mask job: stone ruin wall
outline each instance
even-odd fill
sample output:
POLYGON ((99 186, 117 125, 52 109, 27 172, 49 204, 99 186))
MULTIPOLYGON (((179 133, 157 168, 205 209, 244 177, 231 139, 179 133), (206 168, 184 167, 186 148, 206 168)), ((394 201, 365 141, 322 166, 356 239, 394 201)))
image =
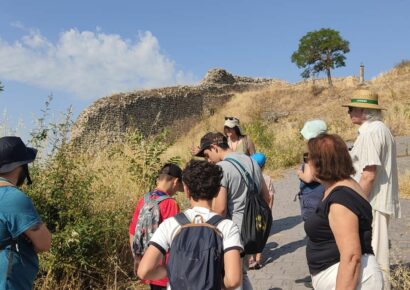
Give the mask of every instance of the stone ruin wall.
POLYGON ((82 112, 74 124, 71 134, 72 143, 86 150, 102 148, 111 143, 121 142, 127 129, 138 129, 145 135, 154 134, 164 128, 172 128, 174 132, 173 137, 179 136, 191 128, 193 123, 201 117, 212 115, 214 111, 230 100, 235 93, 253 89, 263 88, 275 81, 268 79, 256 79, 244 77, 235 77, 221 69, 217 69, 209 71, 199 86, 182 86, 122 93, 100 99, 82 112))

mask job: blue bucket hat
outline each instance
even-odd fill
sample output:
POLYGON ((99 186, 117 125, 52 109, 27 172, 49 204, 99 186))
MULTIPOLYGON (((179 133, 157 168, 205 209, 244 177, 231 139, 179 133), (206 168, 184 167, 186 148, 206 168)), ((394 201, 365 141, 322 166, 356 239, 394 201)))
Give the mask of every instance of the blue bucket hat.
POLYGON ((327 127, 326 123, 323 120, 318 119, 314 120, 306 121, 301 131, 300 132, 304 138, 304 139, 309 140, 316 137, 320 134, 328 132, 327 131, 327 127))
POLYGON ((261 166, 261 168, 265 165, 266 161, 266 157, 265 154, 258 152, 251 155, 251 158, 255 161, 256 161, 260 168, 261 166))

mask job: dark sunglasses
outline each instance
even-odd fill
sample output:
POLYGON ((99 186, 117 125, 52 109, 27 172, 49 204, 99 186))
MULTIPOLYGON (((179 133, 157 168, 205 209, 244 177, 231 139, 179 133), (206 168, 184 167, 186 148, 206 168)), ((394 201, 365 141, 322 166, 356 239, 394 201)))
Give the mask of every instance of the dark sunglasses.
POLYGON ((350 113, 354 110, 353 109, 352 107, 348 107, 348 113, 350 113))
POLYGON ((310 159, 309 156, 308 152, 304 152, 306 153, 303 153, 303 161, 304 163, 308 163, 309 159, 310 159))
POLYGON ((236 118, 234 117, 229 117, 225 116, 225 118, 224 116, 225 120, 236 120, 236 118))

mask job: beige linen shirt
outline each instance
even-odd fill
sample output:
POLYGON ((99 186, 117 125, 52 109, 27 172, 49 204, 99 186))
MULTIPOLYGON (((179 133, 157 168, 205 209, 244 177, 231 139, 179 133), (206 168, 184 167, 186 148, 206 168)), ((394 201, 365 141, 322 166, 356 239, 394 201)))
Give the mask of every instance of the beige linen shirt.
POLYGON ((390 131, 382 121, 367 121, 359 127, 359 135, 355 142, 353 147, 350 152, 356 172, 354 178, 358 183, 365 167, 375 165, 377 166, 376 177, 370 193, 369 200, 373 209, 395 217, 401 217, 399 197, 397 157, 395 140, 390 131))

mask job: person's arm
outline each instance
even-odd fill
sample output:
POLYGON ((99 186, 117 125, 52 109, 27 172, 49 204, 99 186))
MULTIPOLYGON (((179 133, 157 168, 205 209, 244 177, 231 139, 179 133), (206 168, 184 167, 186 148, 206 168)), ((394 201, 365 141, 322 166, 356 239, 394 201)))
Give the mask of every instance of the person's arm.
POLYGON ((138 269, 134 269, 140 279, 151 280, 157 280, 165 278, 167 275, 166 266, 160 264, 163 258, 163 254, 156 246, 150 245, 147 249, 142 258, 139 264, 138 269))
POLYGON ((269 189, 270 202, 269 204, 271 210, 273 208, 274 200, 275 190, 272 184, 270 184, 269 189))
POLYGON ((340 264, 338 270, 336 281, 336 290, 344 290, 355 289, 360 275, 361 251, 359 232, 359 225, 358 216, 341 204, 333 203, 330 206, 328 215, 330 227, 335 238, 338 249, 340 253, 340 264))
POLYGON ((271 197, 265 181, 262 175, 261 177, 261 193, 263 198, 266 202, 269 205, 271 202, 271 197))
POLYGON ((370 193, 372 189, 376 176, 377 171, 377 167, 376 165, 372 165, 370 166, 366 166, 363 170, 359 183, 366 197, 369 198, 370 193))
POLYGON ((129 235, 129 240, 131 252, 133 253, 133 245, 134 235, 130 234, 129 235))
POLYGON ((299 178, 300 179, 306 183, 310 183, 314 181, 314 179, 313 174, 311 168, 308 163, 305 163, 303 167, 304 169, 303 171, 300 169, 297 170, 297 174, 299 178))
POLYGON ((250 156, 256 153, 256 151, 255 146, 253 142, 249 136, 244 137, 247 138, 247 149, 249 153, 249 157, 250 156))
POLYGON ((213 201, 212 210, 218 214, 224 217, 226 217, 227 213, 227 190, 225 187, 221 186, 218 194, 214 199, 213 201))
POLYGON ((229 289, 234 289, 238 288, 241 284, 242 280, 242 271, 240 253, 239 249, 233 249, 224 253, 224 263, 225 275, 223 279, 224 287, 224 289, 231 290, 229 289))
POLYGON ((51 246, 51 234, 45 224, 36 224, 24 232, 26 236, 30 239, 33 245, 36 252, 38 253, 42 252, 49 251, 49 250, 51 246))

